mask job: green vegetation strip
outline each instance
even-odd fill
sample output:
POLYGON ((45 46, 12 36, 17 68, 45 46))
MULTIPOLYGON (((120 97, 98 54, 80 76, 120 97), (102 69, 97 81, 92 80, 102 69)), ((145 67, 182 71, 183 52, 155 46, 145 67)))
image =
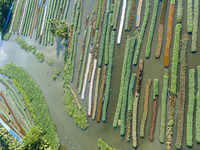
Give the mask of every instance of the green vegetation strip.
POLYGON ((90 42, 92 31, 92 25, 91 23, 89 30, 87 38, 86 47, 84 53, 83 62, 80 76, 80 80, 78 89, 78 93, 80 94, 82 89, 84 76, 86 67, 88 53, 90 42))
POLYGON ((102 120, 105 121, 106 121, 106 116, 108 104, 109 97, 110 93, 111 83, 112 74, 113 62, 114 48, 115 42, 115 38, 116 32, 114 31, 112 31, 111 36, 111 40, 109 54, 109 61, 107 75, 106 80, 105 95, 103 106, 102 116, 102 120))
POLYGON ((197 79, 198 77, 197 81, 198 79, 198 86, 197 99, 196 114, 196 140, 199 144, 200 142, 200 118, 199 120, 200 116, 200 64, 197 68, 197 72, 198 76, 197 79))
POLYGON ((193 5, 193 0, 187 0, 187 32, 190 33, 192 32, 193 28, 193 7, 192 9, 193 5))
POLYGON ((59 143, 60 143, 58 135, 56 131, 56 128, 52 120, 51 119, 48 109, 48 107, 46 103, 43 95, 42 92, 33 79, 22 67, 16 65, 11 63, 8 63, 4 66, 5 67, 0 69, 0 73, 9 76, 7 77, 15 78, 19 84, 20 84, 27 96, 30 101, 31 99, 31 102, 30 102, 33 109, 34 115, 35 115, 37 119, 37 123, 43 130, 46 134, 45 137, 48 142, 49 140, 52 149, 55 149, 59 147, 59 143))
POLYGON ((127 67, 129 52, 130 44, 131 44, 131 40, 129 37, 126 41, 126 47, 125 51, 123 64, 121 76, 120 90, 118 98, 118 101, 116 109, 113 123, 113 127, 116 127, 117 125, 117 124, 121 110, 122 101, 123 97, 123 93, 125 85, 125 79, 127 67))
POLYGON ((142 26, 139 36, 139 37, 136 48, 134 55, 133 63, 135 66, 138 62, 139 55, 141 50, 141 47, 145 31, 149 16, 149 14, 150 10, 149 12, 150 6, 150 0, 146 0, 145 12, 144 17, 143 23, 142 26))
POLYGON ((109 53, 110 39, 111 25, 112 18, 113 14, 111 13, 109 13, 108 24, 106 33, 106 37, 105 50, 105 63, 107 66, 109 58, 109 53))
POLYGON ((158 8, 159 0, 154 0, 154 6, 152 18, 151 22, 150 29, 148 37, 147 45, 146 46, 146 50, 145 57, 148 58, 150 57, 151 46, 154 32, 156 20, 158 11, 158 8))
POLYGON ((195 71, 194 69, 190 69, 189 72, 189 100, 188 105, 187 116, 187 120, 186 135, 186 142, 189 147, 191 147, 193 144, 193 123, 194 113, 195 97, 195 71))
POLYGON ((178 0, 177 14, 177 22, 181 22, 182 21, 183 9, 183 0, 178 0))
POLYGON ((198 51, 197 50, 197 43, 198 39, 197 41, 198 29, 198 25, 199 11, 199 0, 195 0, 194 3, 194 13, 193 24, 192 39, 191 51, 194 52, 198 51))
POLYGON ((172 94, 176 94, 177 84, 177 72, 178 68, 179 56, 179 51, 180 47, 179 49, 180 39, 180 34, 182 26, 181 24, 177 24, 175 28, 175 36, 174 40, 173 55, 172 61, 171 76, 171 90, 172 94))
POLYGON ((161 99, 161 115, 160 128, 159 141, 162 143, 164 143, 165 139, 165 134, 166 118, 167 110, 166 106, 167 98, 168 87, 169 81, 169 72, 167 68, 165 71, 164 69, 163 85, 161 99))
POLYGON ((99 138, 97 142, 98 149, 99 147, 100 149, 101 150, 116 150, 116 149, 107 144, 107 143, 100 138, 99 138))
POLYGON ((13 31, 17 31, 17 29, 20 19, 20 17, 22 13, 23 3, 24 5, 25 0, 20 0, 16 14, 13 26, 13 31))
POLYGON ((125 30, 128 30, 128 27, 130 18, 131 10, 133 2, 133 0, 128 0, 128 8, 126 10, 125 25, 125 30))
POLYGON ((132 95, 135 85, 135 81, 136 75, 134 72, 131 77, 130 83, 129 85, 128 100, 128 107, 127 116, 126 131, 126 141, 130 141, 131 124, 132 116, 133 100, 133 93, 132 95))
POLYGON ((130 45, 127 63, 125 80, 123 92, 122 102, 121 115, 120 120, 121 118, 121 127, 120 134, 123 135, 125 134, 125 122, 126 110, 127 104, 128 94, 128 90, 130 78, 132 65, 133 54, 134 52, 134 47, 136 42, 136 38, 135 37, 131 38, 130 37, 131 43, 131 47, 130 45))

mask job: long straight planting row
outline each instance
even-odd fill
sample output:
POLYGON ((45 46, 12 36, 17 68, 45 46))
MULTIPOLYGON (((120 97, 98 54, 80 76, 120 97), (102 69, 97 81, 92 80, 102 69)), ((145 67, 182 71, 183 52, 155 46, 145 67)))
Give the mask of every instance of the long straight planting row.
POLYGON ((164 143, 165 139, 165 134, 166 118, 167 110, 166 106, 167 98, 168 87, 169 79, 169 72, 167 68, 165 71, 164 69, 163 85, 161 99, 161 115, 160 128, 159 141, 162 143, 164 143))
POLYGON ((134 55, 133 63, 135 66, 138 62, 139 55, 141 50, 141 47, 145 31, 149 16, 150 2, 150 0, 146 0, 145 12, 144 17, 144 18, 141 30, 139 36, 139 37, 136 48, 134 55))
POLYGON ((113 123, 113 127, 116 127, 117 125, 117 124, 121 110, 122 101, 123 97, 123 93, 125 85, 125 79, 127 67, 129 52, 131 41, 131 40, 129 37, 126 41, 126 47, 125 51, 123 64, 121 76, 120 90, 118 98, 118 101, 116 109, 113 123))
MULTIPOLYGON (((80 94, 82 90, 84 76, 86 67, 88 53, 90 42, 92 31, 92 26, 93 28, 92 24, 92 22, 90 25, 88 34, 87 39, 86 45, 84 53, 83 62, 80 76, 80 80, 78 89, 78 93, 80 94)), ((91 18, 92 20, 92 17, 91 18)))
POLYGON ((13 31, 17 31, 17 28, 20 21, 20 17, 22 13, 22 10, 25 0, 20 0, 18 8, 16 14, 13 26, 13 30, 12 28, 13 31))
POLYGON ((187 33, 183 35, 181 46, 180 68, 180 100, 179 109, 178 122, 177 133, 176 144, 176 148, 181 149, 183 137, 184 121, 185 99, 185 91, 186 85, 185 87, 186 81, 186 76, 187 60, 186 54, 187 52, 188 39, 188 35, 187 33))
POLYGON ((154 0, 154 6, 152 18, 151 22, 150 29, 148 37, 147 45, 146 46, 146 50, 145 57, 148 58, 150 57, 151 46, 154 32, 155 25, 158 11, 158 8, 159 0, 154 0))
POLYGON ((199 11, 199 0, 195 0, 194 3, 194 13, 193 24, 192 39, 191 51, 194 52, 198 51, 197 50, 197 41, 198 29, 198 25, 199 11))
POLYGON ((180 46, 179 48, 180 40, 180 34, 182 26, 181 24, 177 24, 175 28, 175 35, 174 40, 173 55, 172 61, 171 76, 171 90, 172 94, 176 94, 177 84, 177 72, 178 68, 179 56, 179 52, 180 46))
POLYGON ((186 135, 186 142, 189 147, 191 147, 193 144, 193 128, 194 114, 195 98, 195 69, 190 69, 189 72, 189 100, 188 105, 187 116, 187 120, 186 135))
POLYGON ((162 45, 163 33, 164 23, 164 19, 166 11, 167 4, 167 0, 163 0, 162 9, 161 8, 160 22, 159 26, 158 39, 158 44, 155 56, 157 58, 161 57, 160 56, 162 45))
POLYGON ((169 53, 171 42, 172 32, 173 20, 175 5, 175 1, 173 0, 171 0, 170 10, 169 14, 168 25, 167 36, 167 40, 165 49, 164 62, 164 66, 167 67, 169 66, 169 53))
POLYGON ((127 104, 128 94, 128 90, 130 78, 132 65, 132 61, 133 57, 134 49, 136 41, 136 38, 135 37, 131 37, 130 40, 131 40, 131 44, 129 48, 127 64, 126 71, 125 80, 123 92, 122 102, 121 115, 120 120, 121 118, 121 127, 120 134, 123 135, 125 134, 125 117, 127 104))
POLYGON ((143 113, 142 118, 140 129, 140 137, 144 137, 146 120, 147 120, 148 110, 149 96, 149 92, 151 84, 151 79, 148 79, 146 85, 145 93, 144 102, 144 109, 143 113))
POLYGON ((128 9, 127 7, 126 12, 125 25, 125 30, 128 30, 128 28, 130 17, 132 5, 133 4, 133 0, 128 0, 128 9))
POLYGON ((156 122, 157 108, 158 97, 159 89, 159 84, 158 79, 154 79, 153 84, 153 103, 152 116, 151 125, 149 139, 151 142, 154 140, 154 134, 156 122))
POLYGON ((192 32, 193 28, 193 0, 187 0, 187 32, 190 33, 192 32))
POLYGON ((126 141, 130 141, 131 125, 132 116, 133 102, 133 93, 132 95, 135 85, 135 81, 136 75, 137 74, 133 73, 130 80, 128 95, 128 101, 127 114, 126 129, 126 141))
POLYGON ((182 21, 183 9, 183 0, 178 0, 177 14, 177 22, 181 22, 182 21))
POLYGON ((105 96, 103 105, 102 118, 103 121, 106 121, 106 117, 108 102, 110 93, 111 83, 112 74, 113 62, 114 49, 115 41, 115 37, 116 33, 117 32, 113 31, 111 33, 111 40, 109 54, 109 61, 107 74, 106 81, 105 96))
POLYGON ((196 140, 199 144, 200 142, 200 118, 199 120, 200 116, 200 65, 198 66, 197 67, 197 78, 198 82, 197 80, 198 85, 197 98, 196 114, 196 121, 195 119, 196 123, 196 140))

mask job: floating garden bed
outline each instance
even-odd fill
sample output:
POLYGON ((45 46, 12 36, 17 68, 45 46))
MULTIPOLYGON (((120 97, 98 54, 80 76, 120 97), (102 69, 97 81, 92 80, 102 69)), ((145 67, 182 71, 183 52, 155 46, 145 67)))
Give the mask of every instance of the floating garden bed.
POLYGON ((198 51, 197 50, 197 44, 198 38, 197 40, 198 34, 198 25, 199 11, 199 0, 195 0, 194 3, 194 13, 193 24, 192 39, 191 51, 194 52, 198 51))
POLYGON ((186 85, 186 77, 187 61, 187 57, 186 57, 188 41, 188 34, 184 34, 182 40, 181 46, 181 50, 180 67, 180 98, 179 110, 178 121, 177 133, 176 144, 176 148, 181 149, 182 145, 183 138, 184 124, 184 116, 185 110, 184 112, 185 104, 185 95, 186 89, 185 91, 186 85))
POLYGON ((169 66, 169 52, 171 43, 172 31, 173 24, 173 20, 175 5, 175 1, 171 0, 170 10, 169 14, 168 25, 167 36, 167 40, 165 49, 164 62, 164 66, 167 67, 169 66))
POLYGON ((195 71, 194 69, 190 69, 189 72, 189 99, 187 113, 187 119, 186 134, 186 140, 187 146, 191 147, 193 144, 193 130, 194 132, 193 128, 194 114, 195 98, 195 71))
POLYGON ((162 91, 161 102, 161 115, 160 128, 159 141, 162 143, 164 143, 165 139, 165 133, 166 121, 167 107, 166 109, 167 101, 167 94, 168 90, 169 76, 169 72, 167 68, 165 71, 164 69, 163 85, 162 91))
POLYGON ((145 95, 144 100, 144 109, 141 123, 140 130, 140 137, 144 137, 145 133, 144 131, 145 129, 146 119, 147 121, 148 110, 149 96, 149 92, 151 84, 151 79, 148 79, 146 85, 145 95))
POLYGON ((153 84, 153 107, 152 112, 153 110, 151 124, 149 139, 152 143, 154 139, 154 134, 156 122, 157 108, 158 99, 159 87, 158 88, 159 84, 158 79, 154 79, 153 84))

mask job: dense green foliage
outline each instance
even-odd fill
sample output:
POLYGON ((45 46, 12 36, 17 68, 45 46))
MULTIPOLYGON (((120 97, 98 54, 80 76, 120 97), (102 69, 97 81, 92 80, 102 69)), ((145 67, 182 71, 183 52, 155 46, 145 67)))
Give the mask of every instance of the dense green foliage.
POLYGON ((150 29, 148 37, 147 45, 146 46, 146 50, 145 57, 148 58, 150 57, 151 46, 154 32, 155 25, 158 11, 158 8, 159 0, 154 0, 154 6, 152 18, 151 22, 150 29))
POLYGON ((48 107, 46 103, 43 95, 42 92, 33 79, 23 68, 14 64, 10 63, 9 63, 4 66, 5 67, 0 69, 0 73, 3 74, 7 75, 8 77, 15 78, 19 84, 20 84, 27 96, 33 109, 35 115, 37 119, 37 121, 36 123, 40 126, 45 133, 46 131, 45 138, 46 140, 50 142, 50 145, 52 149, 58 148, 60 143, 57 132, 56 133, 56 128, 52 120, 51 119, 48 109, 48 107))
POLYGON ((180 34, 182 26, 181 24, 177 24, 175 28, 175 36, 174 40, 173 53, 172 63, 171 74, 171 90, 172 94, 176 94, 177 80, 177 73, 178 67, 179 53, 179 49, 180 45, 179 47, 180 39, 180 34))
POLYGON ((197 75, 198 80, 197 78, 198 82, 198 86, 197 99, 196 114, 196 140, 199 144, 200 142, 200 118, 199 120, 200 114, 200 64, 197 68, 197 73, 198 77, 197 75))
POLYGON ((101 150, 115 150, 117 149, 113 148, 100 138, 99 138, 97 142, 98 149, 99 147, 100 149, 101 150))
POLYGON ((40 150, 38 149, 44 150, 50 148, 49 142, 46 141, 44 135, 45 137, 45 133, 39 128, 40 127, 36 125, 36 126, 31 129, 26 135, 23 140, 24 144, 22 145, 22 149, 27 150, 32 150, 34 149, 37 150, 35 149, 40 150))
POLYGON ((131 39, 131 45, 129 49, 128 56, 127 65, 126 69, 127 68, 126 70, 125 81, 123 92, 122 100, 121 115, 120 120, 121 118, 121 127, 120 134, 123 135, 125 134, 125 117, 127 104, 128 94, 128 90, 130 78, 131 72, 132 62, 134 50, 135 42, 136 42, 136 38, 134 37, 129 39, 131 39))
POLYGON ((121 76, 120 90, 118 98, 118 101, 116 109, 113 123, 113 127, 116 127, 117 125, 117 124, 119 117, 121 109, 122 101, 123 97, 123 93, 125 84, 125 79, 127 67, 127 63, 128 59, 130 46, 131 42, 131 39, 129 38, 127 38, 126 43, 126 47, 125 51, 123 64, 121 76))
POLYGON ((187 32, 191 33, 193 29, 193 0, 187 0, 187 32))
POLYGON ((160 130, 159 139, 161 143, 164 143, 165 139, 164 141, 165 137, 165 133, 166 117, 167 111, 166 107, 167 97, 168 88, 169 78, 169 71, 166 69, 165 71, 164 69, 163 85, 162 91, 161 102, 161 117, 160 126, 160 130))
POLYGON ((65 88, 64 91, 65 94, 63 98, 63 102, 66 106, 65 105, 65 110, 68 114, 74 118, 76 124, 82 128, 83 129, 85 129, 87 126, 87 115, 86 110, 82 108, 80 109, 79 109, 73 96, 72 95, 72 94, 68 88, 65 88))
POLYGON ((116 32, 114 31, 112 31, 111 36, 111 40, 109 54, 109 61, 107 75, 106 80, 105 95, 103 106, 102 116, 102 120, 105 121, 106 121, 106 116, 108 104, 110 92, 111 84, 112 72, 113 62, 114 48, 115 42, 115 38, 116 32))
POLYGON ((57 36, 57 37, 62 39, 67 40, 69 36, 69 29, 68 24, 64 21, 53 20, 49 20, 50 26, 51 27, 50 30, 53 34, 53 35, 57 36))
POLYGON ((159 90, 159 84, 158 79, 154 79, 153 84, 153 99, 157 98, 155 97, 158 96, 159 90))
POLYGON ((0 126, 0 142, 1 146, 0 148, 4 149, 2 150, 8 150, 6 149, 13 150, 17 150, 21 149, 21 145, 20 144, 17 140, 17 139, 14 138, 4 127, 0 126))
POLYGON ((149 16, 150 2, 150 0, 146 0, 145 12, 144 17, 144 18, 141 30, 139 36, 139 37, 136 48, 134 55, 133 63, 135 66, 138 62, 138 60, 140 52, 143 39, 145 31, 149 16))
POLYGON ((199 0, 195 0, 194 3, 194 13, 193 24, 192 39, 191 51, 194 52, 198 51, 197 50, 197 41, 198 29, 198 25, 199 11, 199 0))
POLYGON ((195 71, 194 69, 190 69, 189 72, 189 100, 188 105, 187 116, 187 120, 186 135, 186 141, 187 145, 191 147, 193 144, 193 123, 194 113, 195 97, 195 71))
POLYGON ((41 63, 45 60, 43 52, 37 52, 36 51, 35 56, 40 63, 41 61, 41 63))
POLYGON ((21 37, 17 36, 14 40, 15 41, 20 45, 20 47, 26 51, 32 51, 32 53, 35 53, 36 49, 37 48, 33 45, 28 45, 25 40, 24 41, 21 37))

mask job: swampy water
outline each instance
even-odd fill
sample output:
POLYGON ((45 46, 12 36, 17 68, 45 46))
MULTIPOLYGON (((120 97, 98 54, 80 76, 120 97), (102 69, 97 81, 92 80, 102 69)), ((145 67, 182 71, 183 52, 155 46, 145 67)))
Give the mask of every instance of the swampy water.
MULTIPOLYGON (((120 136, 119 128, 112 128, 113 119, 117 103, 120 84, 121 73, 125 49, 126 40, 126 36, 133 36, 135 28, 134 26, 130 32, 123 31, 122 40, 120 45, 115 44, 111 89, 107 115, 107 121, 98 123, 90 118, 89 116, 88 119, 90 125, 86 130, 82 130, 75 124, 73 119, 65 111, 63 102, 62 104, 63 93, 61 74, 55 82, 52 79, 54 72, 53 70, 59 68, 63 70, 64 63, 63 59, 65 49, 62 43, 58 38, 53 46, 44 46, 39 44, 38 40, 31 39, 27 37, 23 37, 28 44, 36 45, 36 49, 43 52, 46 60, 51 60, 54 66, 50 66, 44 62, 43 63, 39 63, 31 52, 26 52, 20 48, 18 44, 12 40, 16 37, 16 34, 12 36, 10 41, 0 41, 0 66, 2 66, 8 62, 12 62, 24 67, 35 80, 41 89, 43 93, 49 108, 50 114, 56 126, 61 142, 61 150, 69 150, 73 149, 78 150, 97 150, 97 139, 100 137, 113 147, 123 150, 128 150, 132 149, 132 142, 123 142, 125 141, 124 137, 120 136)), ((165 17, 164 32, 163 44, 162 49, 161 56, 158 60, 154 57, 157 47, 157 43, 159 23, 159 15, 157 17, 150 58, 146 59, 144 55, 145 53, 146 45, 151 18, 153 10, 153 1, 151 1, 150 15, 141 49, 140 58, 144 58, 144 68, 138 111, 138 132, 139 130, 143 111, 143 107, 145 88, 147 79, 159 78, 159 87, 158 107, 156 124, 154 136, 154 142, 149 142, 149 134, 151 121, 153 100, 152 91, 152 84, 151 87, 149 101, 149 109, 144 138, 140 138, 138 133, 138 150, 164 150, 166 143, 162 144, 159 141, 160 113, 160 104, 164 65, 164 52, 167 34, 167 29, 170 1, 168 1, 167 10, 165 17)), ((77 70, 79 63, 83 38, 83 31, 84 29, 86 16, 90 14, 93 11, 96 0, 83 0, 83 11, 81 33, 78 37, 78 42, 75 69, 75 80, 76 78, 77 70)), ((198 67, 196 66, 200 64, 200 52, 192 53, 188 50, 187 56, 188 60, 187 77, 187 88, 188 86, 188 73, 189 69, 198 67)), ((174 19, 172 37, 172 42, 170 50, 170 66, 171 64, 172 52, 174 36, 174 28, 176 24, 176 19, 177 7, 176 5, 174 15, 175 13, 174 19)), ((181 37, 186 31, 186 13, 184 11, 183 16, 181 37)), ((173 140, 173 148, 175 149, 176 132, 177 124, 177 112, 176 110, 173 140)), ((73 8, 73 1, 70 1, 70 4, 67 16, 67 22, 70 22, 73 8)), ((189 149, 186 145, 186 125, 184 129, 183 145, 182 149, 184 150, 189 149)), ((200 149, 200 145, 196 143, 194 133, 193 146, 191 149, 196 150, 200 149)), ((143 21, 145 6, 145 0, 142 7, 141 20, 140 28, 143 21)), ((87 98, 85 100, 81 100, 79 96, 82 105, 87 108, 87 98)), ((138 69, 138 66, 132 66, 132 72, 137 73, 138 69)), ((160 0, 158 14, 160 14, 162 5, 162 1, 160 0)), ((189 37, 189 49, 191 46, 191 34, 189 37)), ((87 86, 86 98, 88 97, 89 86, 87 86)), ((186 10, 187 3, 184 3, 183 11, 186 10)), ((188 91, 186 94, 186 105, 188 102, 188 91)), ((74 82, 71 84, 77 94, 74 82)), ((167 108, 169 109, 170 100, 168 100, 167 108)), ((134 14, 134 25, 136 19, 134 14)), ((179 90, 179 79, 178 81, 178 92, 179 90)), ((197 40, 200 41, 200 35, 197 40)), ((136 6, 137 8, 138 2, 137 0, 136 6)), ((47 0, 47 6, 49 1, 47 0)), ((186 122, 186 116, 185 118, 185 124, 186 122)), ((136 8, 134 13, 136 13, 136 8)), ((200 47, 199 45, 197 51, 200 47)))

